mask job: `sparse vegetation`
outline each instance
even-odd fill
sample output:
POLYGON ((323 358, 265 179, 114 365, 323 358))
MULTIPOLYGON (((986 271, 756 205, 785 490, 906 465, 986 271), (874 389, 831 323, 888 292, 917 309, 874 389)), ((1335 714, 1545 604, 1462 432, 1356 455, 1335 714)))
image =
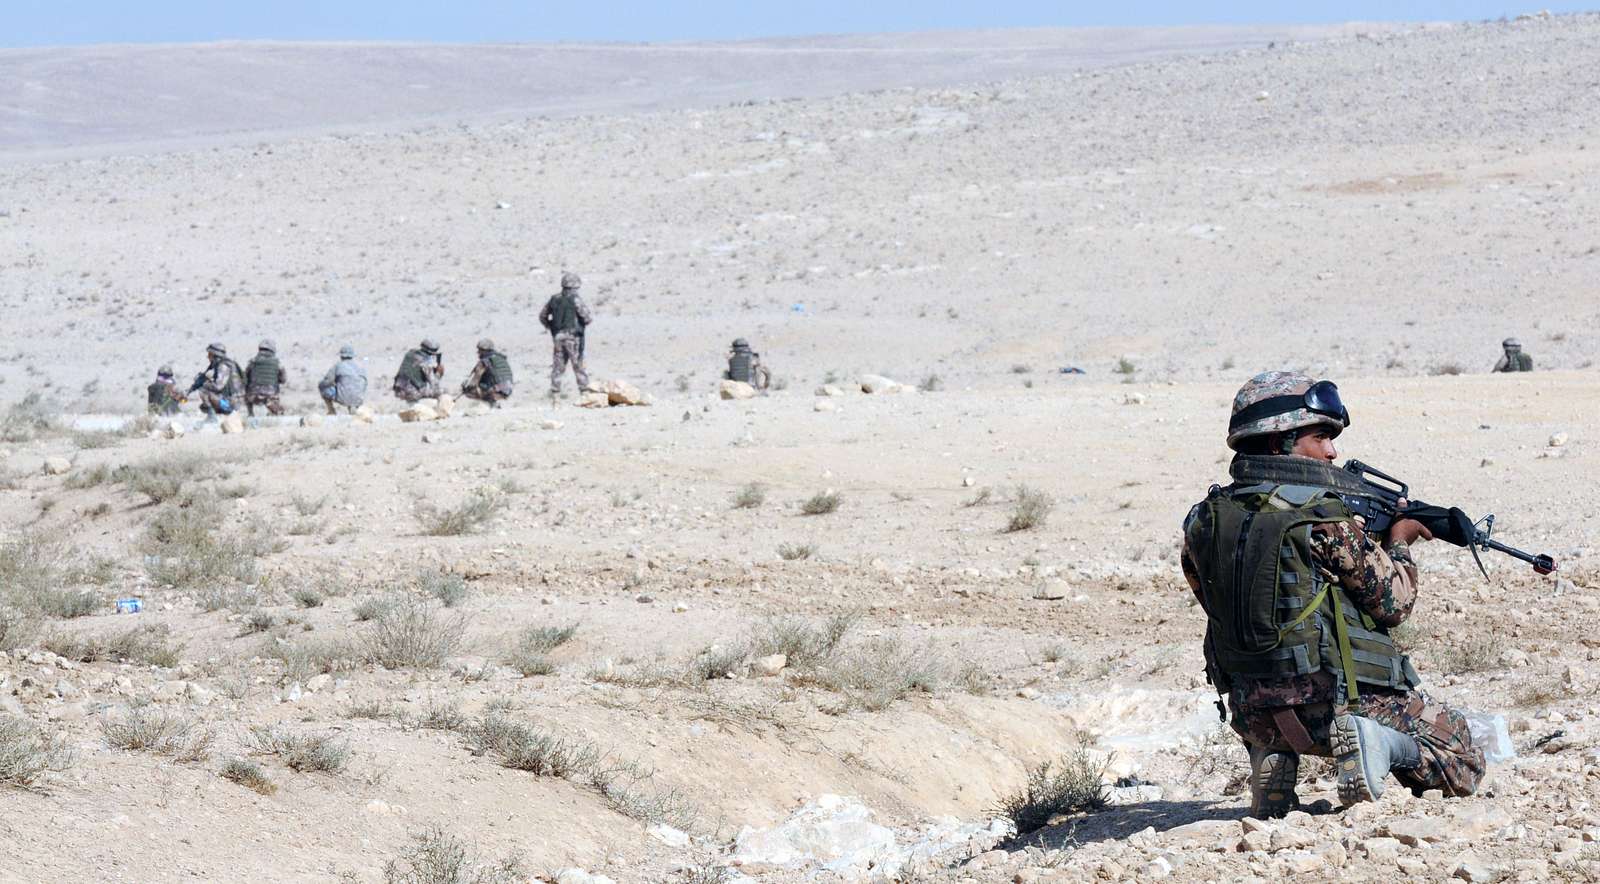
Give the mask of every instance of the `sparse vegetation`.
POLYGON ((962 506, 966 508, 973 508, 987 504, 992 498, 993 494, 992 489, 986 487, 978 489, 971 498, 962 502, 962 506))
POLYGON ((1020 375, 1031 373, 1032 367, 1026 364, 1014 364, 1011 368, 1011 373, 1020 375))
POLYGON ((395 604, 395 600, 387 597, 371 596, 360 600, 352 609, 352 614, 356 622, 367 622, 383 617, 395 604))
POLYGON ((40 392, 32 391, 9 407, 0 418, 0 441, 12 443, 27 442, 48 434, 59 429, 60 408, 45 400, 40 392))
POLYGON ((1502 642, 1496 637, 1491 635, 1466 636, 1456 643, 1444 647, 1437 652, 1436 658, 1442 670, 1449 674, 1466 674, 1486 671, 1500 667, 1502 642))
POLYGON ((312 585, 301 585, 293 588, 290 592, 290 597, 299 607, 308 609, 321 606, 325 600, 323 595, 312 585))
POLYGON ((506 767, 545 776, 570 777, 593 770, 600 760, 600 751, 592 743, 563 740, 547 732, 499 714, 483 716, 470 733, 476 755, 491 753, 506 767))
POLYGON ((0 712, 0 785, 15 788, 30 788, 46 773, 63 771, 70 767, 75 759, 66 741, 56 732, 46 730, 26 719, 0 712))
POLYGON ((437 600, 444 608, 453 608, 465 600, 469 591, 466 580, 458 574, 447 573, 436 571, 425 571, 418 577, 418 587, 423 594, 437 600))
POLYGON ((74 636, 62 634, 47 636, 41 643, 44 648, 62 657, 79 662, 122 662, 171 668, 178 665, 182 644, 173 642, 169 627, 164 624, 142 624, 109 637, 92 635, 74 636))
POLYGON ((1049 495, 1025 485, 1018 485, 1013 500, 1013 508, 1004 530, 1009 533, 1032 529, 1043 525, 1054 507, 1054 499, 1049 495))
POLYGON ((249 742, 254 751, 279 757, 290 768, 298 772, 341 772, 348 764, 350 753, 349 745, 333 733, 307 734, 295 733, 273 727, 258 726, 251 728, 249 742))
POLYGON ((792 561, 810 559, 817 551, 817 544, 810 542, 803 543, 783 543, 778 546, 778 554, 784 561, 792 561))
POLYGON ((475 857, 466 843, 436 827, 413 835, 411 846, 403 853, 386 864, 384 870, 385 884, 519 884, 531 878, 520 857, 511 855, 491 863, 484 863, 475 857))
POLYGON ((410 668, 437 668, 455 652, 460 643, 464 629, 464 621, 458 616, 444 616, 424 602, 408 600, 394 605, 373 620, 371 629, 364 638, 365 653, 368 660, 389 669, 410 668))
POLYGON ((1437 376, 1457 376, 1464 373, 1464 369, 1460 364, 1452 362, 1448 362, 1435 366, 1429 370, 1430 375, 1437 376))
POLYGON ((546 657, 549 652, 571 640, 577 631, 577 623, 561 626, 541 626, 529 627, 523 630, 504 662, 525 677, 552 674, 555 670, 554 664, 546 657))
POLYGON ((88 582, 103 583, 99 562, 90 567, 66 564, 59 546, 38 533, 26 532, 0 542, 0 606, 9 607, 17 612, 66 619, 81 617, 103 610, 105 599, 99 592, 77 588, 71 584, 88 582))
POLYGON ((1126 376, 1132 376, 1136 371, 1136 365, 1132 361, 1125 357, 1120 357, 1114 370, 1118 374, 1126 376))
POLYGON ((318 515, 323 509, 329 499, 327 495, 313 499, 297 494, 292 497, 291 502, 297 514, 303 518, 308 518, 318 515))
POLYGON ((695 658, 691 665, 691 671, 695 680, 701 682, 725 678, 735 675, 742 671, 747 652, 743 646, 722 647, 715 646, 707 649, 695 658))
POLYGON ((227 533, 218 529, 228 521, 213 499, 192 496, 182 503, 166 505, 147 527, 143 545, 147 573, 156 582, 182 588, 206 586, 225 580, 251 584, 257 579, 256 558, 277 551, 279 541, 264 522, 253 519, 227 533))
POLYGON ((832 490, 817 493, 802 503, 801 512, 806 515, 815 515, 830 514, 837 511, 843 499, 838 492, 832 490))
POLYGON ((448 731, 459 731, 467 725, 467 719, 456 703, 441 703, 430 701, 417 722, 418 728, 448 731))
POLYGON ((345 639, 315 639, 307 638, 292 642, 285 639, 268 636, 259 654, 264 658, 278 660, 284 667, 284 680, 290 682, 302 682, 317 674, 331 674, 355 668, 363 652, 345 639))
POLYGON ((473 533, 480 530, 504 508, 505 502, 503 496, 496 490, 489 488, 479 488, 470 494, 466 500, 454 507, 442 509, 425 500, 419 500, 416 505, 415 515, 422 528, 422 533, 429 536, 459 536, 473 533))
POLYGON ((1099 757, 1090 749, 1086 738, 1082 738, 1076 748, 1055 762, 1048 761, 1029 769, 1027 784, 1019 791, 1002 798, 994 812, 1012 820, 1019 838, 1046 826, 1052 818, 1102 809, 1106 806, 1108 791, 1103 778, 1111 763, 1110 755, 1099 757))
POLYGON ((270 779, 261 765, 251 760, 234 757, 225 762, 220 772, 224 778, 264 795, 276 793, 277 787, 270 779))
POLYGON ((937 392, 944 389, 944 383, 943 378, 939 375, 934 373, 926 376, 917 385, 918 390, 925 393, 937 392))
POLYGON ((732 504, 734 509, 753 509, 758 508, 764 504, 766 499, 766 487, 760 482, 751 482, 742 487, 733 497, 732 504))
POLYGON ((179 762, 195 762, 203 760, 208 756, 214 737, 213 732, 182 713, 138 706, 120 717, 109 717, 101 721, 101 730, 108 747, 130 751, 142 751, 172 757, 179 762))
POLYGON ((278 624, 276 616, 269 612, 257 609, 245 614, 241 622, 240 636, 266 632, 278 624))

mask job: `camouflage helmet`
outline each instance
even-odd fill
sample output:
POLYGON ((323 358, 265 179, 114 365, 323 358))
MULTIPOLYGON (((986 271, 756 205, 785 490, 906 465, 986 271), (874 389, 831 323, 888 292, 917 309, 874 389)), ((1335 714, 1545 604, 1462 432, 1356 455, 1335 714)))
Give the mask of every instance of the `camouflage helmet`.
POLYGON ((338 352, 341 359, 353 359, 356 355, 353 346, 349 345, 343 345, 338 352))
POLYGON ((439 345, 435 339, 429 338, 425 338, 420 342, 420 347, 425 353, 434 354, 440 351, 439 345))
POLYGON ((275 342, 271 339, 262 339, 258 346, 259 350, 269 353, 275 353, 276 349, 275 342))
POLYGON ((223 357, 227 355, 225 347, 221 342, 212 342, 206 347, 206 351, 209 355, 213 355, 223 357))
POLYGON ((1520 350, 1521 346, 1520 341, 1514 337, 1507 337, 1502 343, 1503 348, 1509 350, 1520 350))
POLYGON ((581 279, 578 274, 568 271, 564 271, 561 276, 561 286, 563 290, 578 290, 581 286, 581 279))
POLYGON ((158 368, 158 377, 173 377, 174 371, 171 364, 164 364, 158 368))
POLYGON ((483 338, 478 341, 476 346, 478 351, 483 352, 489 352, 495 350, 495 346, 491 338, 483 338))
POLYGON ((1349 424, 1348 413, 1339 399, 1336 386, 1330 381, 1317 381, 1306 375, 1294 372, 1268 371, 1254 376, 1241 387, 1234 398, 1226 443, 1231 449, 1238 450, 1240 441, 1251 437, 1286 432, 1310 426, 1327 426, 1335 437, 1349 424))
POLYGON ((745 349, 749 349, 750 346, 747 340, 741 337, 733 340, 732 344, 732 348, 736 350, 745 349))

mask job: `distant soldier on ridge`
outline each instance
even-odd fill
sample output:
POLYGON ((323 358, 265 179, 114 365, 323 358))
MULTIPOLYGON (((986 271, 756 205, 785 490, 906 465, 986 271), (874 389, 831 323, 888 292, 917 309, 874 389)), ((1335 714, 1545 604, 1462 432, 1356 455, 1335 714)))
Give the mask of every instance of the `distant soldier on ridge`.
POLYGON ((356 360, 353 346, 345 345, 339 350, 339 362, 329 369, 318 384, 318 388, 327 409, 327 414, 336 414, 336 405, 343 405, 348 412, 353 412, 363 404, 368 382, 366 370, 356 360))
POLYGON ((245 371, 245 401, 248 414, 253 417, 255 406, 262 405, 273 415, 281 415, 284 411, 280 399, 282 385, 287 381, 286 373, 276 357, 275 343, 270 339, 265 339, 260 342, 256 356, 247 364, 245 371))
POLYGON ((160 366, 156 379, 147 387, 147 410, 149 414, 166 417, 178 414, 182 403, 186 401, 186 396, 177 387, 174 381, 174 373, 171 364, 160 366))
POLYGON ((770 384, 770 371, 761 364, 760 354, 753 352, 746 338, 735 338, 728 359, 728 367, 723 375, 723 379, 746 383, 760 391, 766 391, 770 384))
POLYGON ((395 396, 410 404, 425 398, 437 398, 441 392, 439 381, 444 372, 439 344, 433 338, 425 338, 418 348, 408 351, 405 355, 394 379, 393 390, 395 396))
POLYGON ((1519 372, 1531 372, 1533 368, 1533 361, 1531 356, 1523 352, 1519 340, 1511 336, 1502 342, 1503 354, 1492 369, 1496 373, 1519 372))
POLYGON ((579 294, 582 279, 575 273, 563 272, 561 278, 562 291, 550 298, 540 315, 541 324, 552 336, 553 350, 551 376, 551 397, 558 396, 567 364, 571 364, 579 391, 588 390, 589 382, 584 360, 584 343, 587 326, 593 322, 592 313, 579 294))
POLYGON ((496 349, 491 339, 483 338, 477 344, 478 361, 470 375, 462 384, 461 391, 464 397, 488 402, 491 407, 499 408, 499 402, 512 394, 514 381, 511 368, 505 355, 496 349))

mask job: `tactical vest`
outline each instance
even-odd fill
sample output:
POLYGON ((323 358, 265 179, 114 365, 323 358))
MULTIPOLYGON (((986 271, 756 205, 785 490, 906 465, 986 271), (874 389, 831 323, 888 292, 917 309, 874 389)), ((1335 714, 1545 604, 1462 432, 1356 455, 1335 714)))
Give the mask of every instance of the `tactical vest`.
POLYGON ((1514 358, 1510 360, 1509 370, 1517 372, 1531 372, 1533 369, 1533 362, 1531 356, 1525 353, 1519 352, 1514 358))
MULTIPOLYGON (((244 372, 237 362, 224 356, 221 362, 229 367, 229 377, 227 386, 219 391, 219 395, 235 399, 243 393, 244 372)), ((214 382, 220 371, 220 367, 210 370, 214 382)))
POLYGON ((406 385, 416 388, 425 388, 429 385, 431 378, 427 367, 432 358, 420 350, 410 350, 405 356, 396 378, 397 382, 404 381, 406 385))
POLYGON ((149 412, 157 414, 167 414, 169 409, 175 410, 178 404, 176 399, 172 396, 169 382, 157 380, 147 387, 147 403, 149 412))
POLYGON ((253 389, 262 388, 278 388, 281 370, 280 365, 275 355, 259 354, 249 362, 247 371, 246 382, 247 388, 253 389))
POLYGON ((567 332, 577 332, 582 330, 581 318, 578 313, 575 296, 563 293, 553 298, 551 306, 551 328, 554 333, 567 332))
POLYGON ((751 351, 735 349, 729 360, 729 378, 734 381, 746 383, 752 383, 752 370, 753 360, 751 351))
POLYGON ((1201 596, 1208 619, 1205 647, 1208 675, 1221 694, 1231 689, 1234 676, 1271 681, 1323 671, 1332 674, 1350 703, 1358 699, 1358 683, 1404 690, 1420 682, 1408 658, 1396 649, 1386 630, 1358 608, 1339 585, 1326 583, 1312 564, 1310 542, 1314 525, 1350 520, 1351 512, 1335 494, 1323 488, 1289 485, 1219 486, 1191 510, 1185 526, 1186 541, 1201 582, 1201 596))
POLYGON ((486 357, 488 364, 487 376, 481 379, 481 383, 485 386, 494 386, 513 383, 512 372, 507 358, 500 351, 491 351, 486 357))

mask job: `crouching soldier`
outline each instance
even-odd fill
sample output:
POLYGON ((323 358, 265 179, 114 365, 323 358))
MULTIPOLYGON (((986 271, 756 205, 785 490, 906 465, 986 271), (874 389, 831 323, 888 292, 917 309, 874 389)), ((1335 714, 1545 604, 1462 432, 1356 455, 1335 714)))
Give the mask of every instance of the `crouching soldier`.
POLYGON ((732 343, 732 348, 728 356, 728 367, 723 375, 723 379, 745 383, 761 391, 767 390, 770 384, 770 373, 766 367, 762 365, 759 354, 752 351, 749 342, 743 338, 736 338, 732 343))
POLYGON ((1345 806, 1378 798, 1390 773, 1416 794, 1435 788, 1452 797, 1473 794, 1485 772, 1485 754, 1475 745, 1464 716, 1417 690, 1419 679, 1409 658, 1397 649, 1388 632, 1409 618, 1417 598, 1417 570, 1408 548, 1413 541, 1432 539, 1426 527, 1414 519, 1397 519, 1383 537, 1371 537, 1336 492, 1335 439, 1350 421, 1335 384, 1288 372, 1266 372, 1249 380, 1234 398, 1227 444, 1237 453, 1229 467, 1232 484, 1217 486, 1185 518, 1182 570, 1207 617, 1204 651, 1208 678, 1229 703, 1232 725, 1250 752, 1251 815, 1277 818, 1295 809, 1299 757, 1314 754, 1334 758, 1338 795, 1345 806))
POLYGON ((264 406, 271 415, 281 415, 283 411, 280 398, 282 385, 286 382, 286 373, 276 357, 274 341, 265 339, 260 342, 256 356, 247 364, 245 371, 245 401, 248 414, 253 417, 256 405, 264 406))
POLYGON ((435 340, 428 338, 422 341, 419 347, 406 353, 394 378, 393 391, 395 396, 408 403, 413 403, 425 398, 437 398, 441 392, 439 381, 444 372, 440 347, 435 340))
POLYGON ((493 407, 499 407, 499 402, 510 396, 513 390, 512 370, 505 355, 496 349, 492 340, 484 337, 477 344, 478 360, 472 372, 462 385, 462 396, 487 402, 493 407))
POLYGON ((329 415, 336 414, 336 405, 343 405, 348 412, 353 412, 363 404, 368 384, 368 378, 364 367, 355 361, 355 352, 352 346, 346 345, 339 350, 339 361, 326 373, 317 386, 329 415))
POLYGON ((214 342, 206 348, 208 367, 198 374, 187 392, 194 393, 198 391, 201 411, 213 418, 222 415, 232 414, 243 392, 244 372, 237 362, 228 357, 224 345, 214 342))
POLYGON ((181 404, 187 401, 185 396, 177 387, 174 381, 174 373, 171 365, 163 365, 158 370, 157 378, 147 387, 147 413, 162 417, 179 414, 181 404))

